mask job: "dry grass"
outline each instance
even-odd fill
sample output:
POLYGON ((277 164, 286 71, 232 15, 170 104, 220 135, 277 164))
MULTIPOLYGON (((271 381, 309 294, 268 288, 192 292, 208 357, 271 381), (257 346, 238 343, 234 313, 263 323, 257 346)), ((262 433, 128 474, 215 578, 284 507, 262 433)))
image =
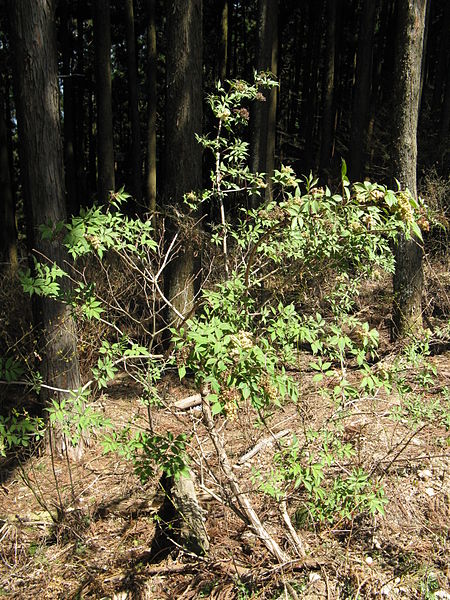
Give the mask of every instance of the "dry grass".
MULTIPOLYGON (((155 600, 211 598, 217 600, 282 599, 431 599, 433 586, 450 595, 449 547, 450 483, 449 433, 436 418, 393 418, 392 409, 401 402, 399 397, 379 393, 352 402, 344 419, 342 436, 357 450, 353 460, 380 479, 389 500, 385 516, 362 515, 351 521, 313 527, 303 526, 300 533, 308 546, 308 557, 282 566, 273 563, 264 547, 233 512, 205 492, 205 488, 219 491, 222 476, 198 410, 183 413, 163 408, 153 410, 153 424, 156 431, 194 431, 189 447, 200 497, 207 514, 206 527, 211 540, 211 553, 201 560, 179 551, 158 564, 148 559, 155 528, 155 516, 162 501, 157 478, 141 484, 130 464, 116 456, 103 454, 99 436, 93 436, 91 445, 77 464, 57 459, 52 469, 51 459, 37 450, 18 465, 3 466, 0 490, 0 595, 16 599, 142 599, 155 600), (217 482, 208 475, 208 469, 216 473, 217 482), (59 496, 65 511, 61 514, 59 496)), ((273 412, 268 422, 273 433, 289 427, 302 441, 306 426, 319 427, 326 423, 334 409, 313 382, 308 353, 300 353, 297 374, 302 391, 299 406, 288 403, 273 412)), ((242 489, 247 492, 266 527, 282 547, 287 548, 288 542, 276 503, 263 495, 252 481, 253 469, 268 472, 274 450, 267 448, 235 471, 242 489)), ((395 358, 387 337, 391 302, 388 280, 372 281, 358 301, 359 314, 380 330, 382 361, 375 367, 381 369, 395 358)), ((119 377, 93 404, 119 427, 127 424, 132 414, 146 414, 138 399, 139 391, 130 380, 119 377)), ((250 406, 241 406, 238 421, 220 423, 227 451, 233 463, 268 433, 255 425, 256 415, 250 406)), ((432 327, 438 327, 449 312, 450 281, 443 262, 427 266, 427 317, 432 327)), ((424 402, 433 400, 450 382, 450 355, 448 351, 429 358, 437 370, 436 386, 424 391, 424 402)), ((168 374, 162 382, 168 403, 192 394, 194 390, 181 386, 174 376, 168 374)), ((293 519, 301 498, 293 494, 287 507, 293 519)), ((98 332, 84 331, 86 345, 98 332)), ((357 371, 348 371, 349 378, 357 379, 357 371)), ((16 315, 19 322, 24 322, 23 315, 16 315)), ((334 387, 332 377, 325 384, 334 387)), ((93 359, 86 354, 86 365, 93 359)))
MULTIPOLYGON (((149 481, 144 487, 135 476, 130 465, 112 455, 104 455, 97 441, 88 449, 81 461, 71 465, 72 489, 66 463, 58 460, 55 467, 58 487, 66 510, 64 517, 55 525, 15 469, 1 486, 0 523, 1 551, 0 588, 4 596, 18 599, 135 598, 161 599, 188 598, 279 598, 285 588, 292 598, 415 598, 427 597, 420 591, 431 572, 436 575, 440 589, 449 589, 448 536, 450 485, 449 477, 448 432, 431 421, 414 428, 407 420, 393 421, 390 413, 395 397, 365 398, 353 406, 344 422, 344 436, 357 450, 357 462, 381 476, 389 501, 385 517, 359 518, 354 521, 300 532, 310 548, 307 559, 288 565, 273 565, 262 545, 229 509, 202 493, 212 549, 207 559, 195 559, 181 552, 156 565, 147 561, 154 531, 154 517, 160 503, 157 481, 149 481)), ((287 404, 273 415, 269 424, 274 432, 289 426, 301 438, 305 423, 319 425, 329 417, 330 406, 321 399, 308 371, 299 374, 304 392, 300 408, 287 404)), ((287 544, 275 503, 260 494, 251 482, 252 469, 267 470, 273 450, 267 449, 236 471, 243 489, 247 491, 266 526, 281 545, 287 544)), ((197 411, 178 415, 178 420, 162 408, 154 414, 156 429, 179 431, 195 428, 191 455, 205 466, 206 459, 213 469, 215 459, 197 411)), ((49 457, 37 454, 24 462, 22 467, 39 498, 44 499, 49 511, 57 518, 58 495, 49 457)), ((97 404, 118 426, 127 422, 132 412, 141 410, 134 386, 123 379, 113 385, 97 404)), ((265 434, 251 426, 255 416, 248 407, 241 411, 239 422, 222 424, 229 456, 234 461, 265 434)), ((450 385, 449 354, 433 358, 442 385, 450 385)), ((176 399, 192 393, 170 378, 165 381, 169 398, 176 399)), ((201 482, 212 489, 215 483, 206 476, 201 482)), ((296 508, 295 497, 290 504, 291 514, 296 508)))

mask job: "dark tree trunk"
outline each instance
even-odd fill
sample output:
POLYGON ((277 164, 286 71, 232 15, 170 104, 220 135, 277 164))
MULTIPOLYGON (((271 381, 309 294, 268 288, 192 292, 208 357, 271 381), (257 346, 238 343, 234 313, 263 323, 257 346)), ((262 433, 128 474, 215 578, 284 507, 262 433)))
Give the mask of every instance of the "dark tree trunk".
MULTIPOLYGON (((29 236, 27 241, 30 249, 36 250, 40 259, 43 255, 51 262, 64 266, 63 262, 67 257, 59 240, 43 241, 36 231, 41 223, 54 223, 66 219, 62 141, 60 128, 59 93, 54 24, 54 0, 10 0, 8 6, 11 19, 12 45, 15 64, 15 93, 17 117, 19 132, 19 149, 24 196, 25 197, 29 236)), ((44 382, 57 390, 43 389, 43 400, 47 402, 54 399, 61 400, 66 394, 61 391, 80 388, 80 378, 75 329, 70 310, 66 305, 47 298, 39 298, 34 311, 35 324, 40 328, 42 347, 39 352, 42 358, 41 369, 44 382)), ((60 435, 55 441, 57 449, 61 453, 66 442, 60 435)))
POLYGON ((77 36, 75 48, 76 56, 76 70, 73 84, 75 101, 74 105, 76 129, 75 134, 75 144, 74 151, 75 155, 76 175, 78 199, 79 204, 86 205, 88 199, 86 158, 85 152, 88 145, 86 133, 87 116, 86 97, 86 81, 84 51, 85 46, 84 31, 84 21, 82 15, 78 15, 77 20, 77 36))
MULTIPOLYGON (((393 147, 393 176, 398 179, 403 186, 408 188, 413 196, 417 198, 417 130, 421 85, 421 70, 427 0, 398 0, 398 33, 396 49, 395 85, 393 94, 394 104, 393 147)), ((396 251, 396 267, 394 277, 393 337, 400 337, 419 330, 422 326, 422 313, 421 302, 423 283, 423 269, 422 262, 423 250, 418 240, 414 238, 407 240, 400 234, 396 251)))
POLYGON ((0 82, 0 216, 0 220, 2 224, 2 232, 0 236, 0 268, 7 267, 15 271, 18 265, 17 234, 15 220, 15 203, 11 180, 10 161, 8 146, 8 128, 10 125, 9 119, 6 118, 6 108, 5 97, 9 90, 5 90, 4 82, 6 77, 2 75, 0 82))
POLYGON ((439 110, 442 104, 442 97, 446 79, 448 74, 449 65, 450 35, 450 2, 444 1, 443 14, 441 20, 442 23, 438 47, 437 64, 434 79, 434 89, 432 103, 432 109, 434 112, 439 110))
POLYGON ((64 146, 65 179, 67 194, 67 207, 69 215, 78 214, 79 210, 79 202, 77 190, 77 171, 75 159, 75 117, 74 86, 72 74, 73 51, 72 44, 72 27, 69 2, 67 0, 62 4, 61 21, 61 32, 60 36, 62 44, 63 68, 63 124, 64 146))
POLYGON ((147 0, 147 142, 146 165, 146 206, 152 214, 156 209, 157 179, 156 161, 157 159, 157 132, 156 128, 157 114, 157 48, 156 33, 155 10, 155 0, 147 0))
POLYGON ((108 200, 109 192, 115 190, 114 154, 113 137, 112 93, 111 84, 111 62, 110 58, 111 48, 110 25, 110 0, 94 0, 94 35, 97 118, 98 185, 97 183, 99 201, 104 204, 108 200))
POLYGON ((300 121, 300 125, 304 136, 305 158, 304 169, 311 169, 314 165, 314 148, 318 146, 315 142, 315 136, 318 92, 317 77, 319 70, 319 61, 321 34, 320 30, 322 15, 322 3, 313 1, 309 3, 308 36, 307 47, 304 57, 302 84, 302 107, 300 121))
POLYGON ((220 29, 218 70, 218 79, 223 83, 227 77, 227 74, 229 70, 228 59, 229 42, 228 38, 229 34, 229 10, 230 0, 222 0, 221 12, 220 29))
POLYGON ((138 205, 142 203, 142 175, 141 142, 139 112, 138 78, 137 67, 136 48, 133 0, 126 0, 125 10, 126 14, 127 59, 128 75, 129 105, 129 113, 131 124, 131 150, 130 154, 132 165, 132 186, 131 191, 138 205))
MULTIPOLYGON (((276 130, 277 88, 273 88, 265 93, 267 102, 254 102, 252 113, 252 171, 266 173, 266 200, 272 197, 272 184, 271 177, 273 176, 275 156, 276 130)), ((276 78, 278 69, 278 0, 259 0, 258 7, 258 42, 259 40, 257 67, 257 71, 270 71, 276 78)))
POLYGON ((321 141, 320 164, 320 168, 321 174, 327 178, 332 158, 334 130, 334 109, 335 75, 336 49, 336 30, 337 4, 338 0, 327 0, 327 27, 325 57, 325 66, 323 96, 322 137, 321 141))
MULTIPOLYGON (((202 151, 194 136, 202 131, 202 0, 171 0, 166 3, 167 11, 166 101, 165 168, 165 183, 164 196, 167 206, 177 204, 181 207, 184 194, 201 189, 202 182, 202 151)), ((169 291, 169 298, 175 310, 170 310, 170 320, 176 324, 180 324, 179 315, 187 316, 193 308, 194 294, 195 264, 196 244, 195 240, 185 239, 183 251, 172 264, 169 291)))
POLYGON ((351 180, 359 180, 363 177, 364 158, 368 129, 369 113, 371 94, 372 64, 373 41, 375 28, 375 19, 377 7, 377 0, 364 0, 362 10, 359 33, 355 81, 353 100, 349 168, 351 180))

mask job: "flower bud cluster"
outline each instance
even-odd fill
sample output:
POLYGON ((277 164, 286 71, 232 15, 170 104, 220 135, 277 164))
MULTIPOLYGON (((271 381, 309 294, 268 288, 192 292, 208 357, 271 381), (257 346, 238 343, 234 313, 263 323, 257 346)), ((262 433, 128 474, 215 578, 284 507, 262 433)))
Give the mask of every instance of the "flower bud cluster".
POLYGON ((278 399, 278 392, 274 385, 273 385, 272 381, 270 377, 266 372, 260 378, 260 385, 270 402, 276 402, 278 399))
POLYGON ((412 207, 410 201, 410 195, 407 191, 402 191, 397 194, 397 211, 402 221, 406 223, 413 223, 414 219, 412 207))

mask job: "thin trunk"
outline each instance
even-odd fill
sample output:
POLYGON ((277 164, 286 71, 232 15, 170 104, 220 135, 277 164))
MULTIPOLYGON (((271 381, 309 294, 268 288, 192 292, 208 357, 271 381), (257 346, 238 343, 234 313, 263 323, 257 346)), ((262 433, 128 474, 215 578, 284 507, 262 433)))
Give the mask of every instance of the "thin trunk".
POLYGON ((142 172, 141 147, 138 87, 138 81, 135 34, 133 0, 126 0, 125 10, 126 14, 127 59, 129 100, 129 112, 131 124, 131 150, 130 155, 132 166, 132 193, 138 205, 142 203, 142 172))
POLYGON ((114 155, 113 138, 112 96, 111 81, 111 60, 110 5, 109 0, 94 0, 94 35, 95 57, 96 96, 97 110, 97 141, 98 163, 98 196, 101 203, 106 203, 109 197, 109 193, 115 189, 114 155))
POLYGON ((77 191, 77 179, 76 175, 77 171, 75 160, 74 144, 75 134, 75 118, 74 95, 74 87, 72 73, 72 29, 69 3, 66 1, 63 5, 63 9, 61 14, 63 69, 63 124, 64 146, 65 179, 67 194, 67 205, 68 213, 72 215, 79 213, 79 203, 77 191))
MULTIPOLYGON (((252 111, 252 171, 266 173, 266 200, 272 197, 272 183, 271 179, 274 169, 276 129, 277 88, 273 88, 265 93, 267 102, 255 102, 252 111)), ((257 66, 258 71, 271 71, 276 78, 278 67, 278 0, 259 0, 258 10, 259 28, 259 42, 257 66)))
POLYGON ((308 36, 307 49, 305 55, 302 83, 302 98, 301 127, 305 141, 305 155, 306 161, 304 167, 306 170, 312 168, 314 162, 313 153, 313 149, 317 146, 314 142, 314 132, 316 121, 316 99, 318 94, 317 85, 317 74, 319 70, 319 53, 321 36, 320 33, 321 9, 321 4, 314 1, 309 5, 308 36))
MULTIPOLYGON (((395 108, 393 132, 393 174, 403 186, 408 188, 413 196, 417 198, 417 130, 421 85, 421 72, 427 0, 399 0, 399 7, 398 33, 396 50, 395 86, 394 91, 395 108)), ((423 283, 423 268, 422 264, 423 250, 418 240, 414 238, 407 240, 400 234, 396 251, 396 266, 394 278, 393 337, 401 337, 419 330, 422 326, 422 313, 421 302, 423 283)))
POLYGON ((75 133, 74 148, 76 171, 76 176, 78 195, 78 201, 84 205, 87 201, 87 179, 85 150, 87 146, 85 131, 87 118, 85 101, 86 77, 84 70, 84 49, 85 45, 84 38, 84 22, 82 16, 77 16, 77 36, 75 48, 76 56, 76 64, 75 75, 73 83, 75 100, 74 105, 76 129, 75 133))
POLYGON ((364 160, 368 131, 369 112, 371 95, 372 63, 373 42, 375 27, 375 20, 377 5, 376 0, 364 0, 361 16, 358 45, 355 82, 353 100, 349 168, 350 175, 352 180, 360 180, 363 175, 364 160))
POLYGON ((439 110, 442 104, 442 97, 449 66, 449 56, 450 44, 449 40, 450 34, 450 2, 444 2, 443 15, 441 21, 442 23, 438 48, 437 64, 434 79, 434 89, 432 103, 432 109, 434 113, 439 110))
POLYGON ((157 139, 156 123, 157 117, 157 50, 156 33, 155 10, 155 0, 147 0, 147 77, 147 143, 146 166, 146 205, 151 214, 156 210, 157 182, 156 157, 157 139))
POLYGON ((228 67, 228 51, 229 47, 228 38, 228 28, 229 22, 228 18, 229 12, 229 0, 222 0, 222 5, 220 13, 220 33, 218 59, 218 79, 223 83, 227 77, 228 67))
POLYGON ((326 63, 324 77, 323 108, 321 149, 320 154, 320 170, 323 176, 328 177, 332 155, 334 126, 334 102, 335 80, 336 42, 336 28, 337 6, 337 0, 328 0, 327 5, 327 27, 325 57, 326 63))
POLYGON ((17 234, 15 220, 15 204, 10 173, 10 164, 8 148, 8 133, 6 128, 10 126, 10 122, 5 117, 5 104, 4 97, 7 93, 4 89, 3 75, 0 82, 0 216, 0 220, 2 224, 2 232, 0 236, 0 258, 1 268, 7 267, 15 271, 18 267, 17 234))

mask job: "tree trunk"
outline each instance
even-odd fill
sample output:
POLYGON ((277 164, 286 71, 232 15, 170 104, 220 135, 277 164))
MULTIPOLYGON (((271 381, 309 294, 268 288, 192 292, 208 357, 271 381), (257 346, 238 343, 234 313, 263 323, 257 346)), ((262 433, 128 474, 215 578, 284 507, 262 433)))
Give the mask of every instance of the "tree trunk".
POLYGON ((84 33, 84 21, 82 15, 77 15, 77 37, 75 47, 76 58, 75 77, 73 83, 75 101, 74 105, 76 129, 75 134, 74 147, 76 171, 76 175, 78 198, 79 203, 85 206, 88 199, 87 172, 85 151, 88 145, 86 131, 87 121, 86 92, 86 79, 84 55, 85 44, 84 33))
POLYGON ((7 128, 10 124, 5 117, 6 113, 5 106, 5 96, 7 92, 4 85, 5 76, 2 75, 0 83, 0 216, 0 220, 3 224, 0 239, 0 262, 2 268, 7 267, 15 271, 18 265, 17 234, 15 220, 15 207, 14 196, 11 181, 7 128))
POLYGON ((111 62, 110 57, 111 49, 110 26, 110 0, 94 0, 94 36, 97 120, 98 182, 97 186, 100 203, 107 203, 109 192, 115 190, 114 154, 113 137, 112 95, 111 82, 111 62))
MULTIPOLYGON (((19 152, 29 234, 27 242, 30 250, 34 249, 41 260, 44 255, 50 262, 63 266, 67 256, 59 240, 42 240, 37 233, 38 226, 43 223, 55 223, 66 218, 64 186, 63 151, 60 127, 59 92, 54 23, 55 0, 10 0, 8 6, 11 19, 12 46, 15 65, 15 92, 19 139, 19 152)), ((44 382, 56 390, 43 389, 42 399, 47 403, 54 399, 60 401, 67 395, 63 390, 79 389, 80 378, 75 328, 70 309, 60 302, 43 297, 34 306, 34 321, 41 331, 39 353, 42 359, 41 372, 44 382)), ((66 440, 61 435, 54 439, 57 451, 62 452, 65 448, 66 440)))
POLYGON ((75 144, 75 115, 74 88, 72 74, 73 49, 72 46, 72 28, 69 2, 67 0, 62 4, 61 25, 61 35, 63 62, 63 125, 64 147, 65 179, 67 194, 67 207, 69 215, 76 215, 79 211, 79 203, 77 191, 77 173, 74 148, 75 144))
MULTIPOLYGON (((398 179, 403 186, 408 188, 413 196, 417 197, 416 171, 417 167, 417 130, 421 83, 421 70, 427 0, 399 0, 398 11, 398 35, 396 49, 396 56, 394 97, 393 156, 393 176, 398 179)), ((418 240, 414 238, 407 240, 400 234, 396 250, 396 267, 394 277, 393 338, 401 337, 419 330, 422 326, 422 315, 421 302, 423 283, 423 269, 422 262, 423 250, 418 240)))
POLYGON ((337 0, 327 0, 327 32, 326 37, 325 66, 323 96, 322 138, 321 140, 320 163, 320 171, 325 178, 328 178, 332 155, 334 131, 334 101, 335 79, 336 36, 337 0))
MULTIPOLYGON (((178 205, 181 209, 184 193, 200 190, 202 183, 202 153, 200 145, 196 141, 195 134, 201 134, 202 122, 202 0, 169 0, 167 4, 166 106, 165 165, 165 186, 164 195, 167 206, 178 205)), ((187 316, 193 308, 196 252, 198 248, 195 233, 190 231, 191 239, 182 239, 183 246, 182 251, 172 263, 169 287, 169 298, 173 307, 169 312, 169 320, 176 325, 181 324, 180 315, 187 316)))
POLYGON ((443 8, 443 14, 440 20, 442 24, 440 34, 438 48, 437 65, 435 65, 434 88, 432 103, 432 109, 434 113, 441 109, 443 91, 449 68, 449 56, 450 44, 449 40, 450 24, 450 3, 446 1, 443 8))
POLYGON ((349 170, 351 179, 358 181, 363 177, 364 155, 366 149, 371 93, 372 60, 373 42, 377 4, 376 0, 364 0, 361 18, 358 45, 355 82, 353 100, 350 151, 349 170))
POLYGON ((316 121, 317 95, 318 97, 317 74, 319 72, 320 48, 321 33, 320 28, 322 16, 322 4, 314 1, 309 4, 309 15, 307 30, 308 34, 307 43, 307 47, 304 57, 302 84, 302 106, 300 118, 300 126, 304 136, 305 160, 304 169, 311 169, 314 164, 315 133, 316 121))
POLYGON ((228 61, 229 39, 228 41, 229 29, 229 0, 222 0, 220 30, 219 50, 218 71, 218 78, 223 83, 227 77, 228 69, 229 71, 228 61))
POLYGON ((155 11, 155 0, 147 0, 147 99, 147 144, 146 167, 146 205, 151 214, 156 210, 157 182, 156 160, 157 142, 156 119, 157 121, 157 49, 156 34, 155 11))
MULTIPOLYGON (((275 86, 266 93, 267 102, 255 102, 252 111, 252 171, 266 173, 266 199, 272 198, 272 184, 271 177, 273 176, 275 156, 277 93, 277 89, 275 86)), ((278 0, 259 0, 258 7, 258 18, 259 22, 258 37, 259 41, 257 67, 257 71, 271 71, 276 78, 278 63, 278 0)))
POLYGON ((129 113, 131 124, 131 153, 130 151, 132 166, 132 184, 131 191, 136 202, 139 206, 142 201, 142 174, 141 145, 139 111, 138 84, 136 49, 133 0, 126 0, 125 10, 126 14, 127 59, 128 75, 129 105, 129 113))

